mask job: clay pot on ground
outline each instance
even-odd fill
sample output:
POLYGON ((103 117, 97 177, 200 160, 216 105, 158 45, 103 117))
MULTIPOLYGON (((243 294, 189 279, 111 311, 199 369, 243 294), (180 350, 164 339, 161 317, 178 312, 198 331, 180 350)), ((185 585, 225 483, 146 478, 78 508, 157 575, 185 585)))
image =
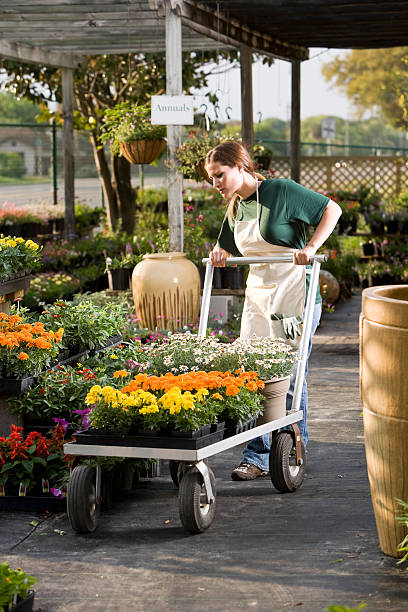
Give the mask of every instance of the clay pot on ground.
POLYGON ((396 550, 407 534, 405 526, 396 517, 402 512, 397 500, 407 501, 408 497, 408 387, 406 383, 406 374, 408 366, 408 286, 402 285, 370 287, 363 291, 362 308, 360 319, 360 386, 363 409, 366 459, 372 501, 381 549, 385 554, 395 557, 404 555, 396 550))
POLYGON ((168 253, 156 253, 144 255, 143 260, 135 266, 132 277, 132 288, 136 314, 140 321, 140 326, 150 329, 166 329, 174 331, 186 325, 196 324, 200 306, 200 277, 197 267, 180 252, 170 252, 168 253))

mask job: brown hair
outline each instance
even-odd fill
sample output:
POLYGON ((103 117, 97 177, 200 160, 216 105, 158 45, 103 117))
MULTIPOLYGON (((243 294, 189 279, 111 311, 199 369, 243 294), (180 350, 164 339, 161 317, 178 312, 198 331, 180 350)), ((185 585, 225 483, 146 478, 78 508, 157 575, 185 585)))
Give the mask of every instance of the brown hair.
MULTIPOLYGON (((261 180, 265 180, 263 176, 255 171, 254 163, 245 147, 238 141, 231 140, 220 143, 208 152, 205 159, 205 166, 211 163, 215 162, 232 167, 237 166, 241 167, 252 176, 261 180)), ((238 195, 235 194, 231 199, 228 206, 227 214, 231 220, 233 218, 235 205, 238 195)))

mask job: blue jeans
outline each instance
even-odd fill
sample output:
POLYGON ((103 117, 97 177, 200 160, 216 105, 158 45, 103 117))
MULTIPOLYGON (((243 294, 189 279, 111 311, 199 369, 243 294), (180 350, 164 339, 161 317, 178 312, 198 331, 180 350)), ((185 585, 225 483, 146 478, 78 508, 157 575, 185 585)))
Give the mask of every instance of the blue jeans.
MULTIPOLYGON (((321 303, 314 305, 311 335, 309 343, 305 371, 305 375, 302 389, 300 405, 299 409, 303 411, 303 418, 298 424, 303 441, 306 447, 308 440, 307 414, 308 410, 308 390, 307 385, 308 361, 312 348, 312 338, 320 322, 322 307, 321 303)), ((263 470, 269 471, 270 434, 266 434, 250 441, 244 450, 242 462, 246 462, 254 465, 263 470)), ((286 406, 287 412, 291 410, 294 388, 296 373, 296 369, 291 376, 290 386, 286 400, 286 406)))

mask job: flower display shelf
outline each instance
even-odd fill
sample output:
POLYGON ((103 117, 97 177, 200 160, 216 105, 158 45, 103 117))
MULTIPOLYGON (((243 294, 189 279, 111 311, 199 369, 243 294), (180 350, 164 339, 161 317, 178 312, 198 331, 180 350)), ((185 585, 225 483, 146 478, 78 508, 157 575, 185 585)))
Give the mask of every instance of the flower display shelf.
POLYGON ((57 497, 50 494, 45 494, 41 495, 25 495, 27 496, 10 495, 0 496, 0 511, 7 511, 9 512, 20 511, 39 513, 44 513, 45 511, 54 512, 65 512, 66 508, 66 499, 57 497))
POLYGON ((17 602, 10 610, 10 612, 32 612, 33 608, 35 594, 34 591, 32 591, 28 593, 27 597, 18 601, 17 602))
POLYGON ((164 436, 157 432, 160 435, 139 435, 99 433, 93 433, 92 430, 75 435, 76 444, 84 444, 89 445, 91 444, 100 445, 134 447, 141 447, 164 448, 197 450, 219 441, 223 439, 224 431, 221 429, 195 438, 182 435, 180 435, 187 432, 172 432, 172 435, 168 435, 164 436))
POLYGON ((27 289, 29 287, 32 277, 33 276, 22 271, 21 273, 15 273, 19 275, 14 278, 10 278, 3 282, 0 282, 0 296, 8 295, 18 291, 27 289))

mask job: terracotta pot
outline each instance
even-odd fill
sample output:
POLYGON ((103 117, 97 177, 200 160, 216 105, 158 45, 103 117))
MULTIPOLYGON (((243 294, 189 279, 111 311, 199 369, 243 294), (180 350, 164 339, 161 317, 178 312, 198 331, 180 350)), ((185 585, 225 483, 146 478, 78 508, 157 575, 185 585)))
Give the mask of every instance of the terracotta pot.
POLYGON ((131 163, 136 164, 149 164, 156 160, 161 154, 165 145, 165 139, 156 139, 154 140, 137 140, 126 143, 124 142, 120 142, 120 149, 125 158, 131 163))
POLYGON ((263 413, 257 418, 257 425, 261 425, 266 423, 286 416, 286 397, 290 384, 290 376, 273 379, 269 381, 265 381, 265 387, 262 391, 264 398, 263 404, 264 408, 263 413))
POLYGON ((136 265, 132 277, 132 287, 136 313, 142 327, 153 329, 157 328, 175 330, 187 325, 196 323, 199 312, 200 302, 200 279, 198 269, 191 261, 187 260, 184 253, 178 252, 158 253, 144 255, 143 260, 136 265))
POLYGON ((408 499, 408 387, 406 383, 406 374, 408 366, 408 286, 401 285, 368 288, 363 291, 362 312, 360 319, 360 388, 363 407, 365 442, 368 474, 377 529, 381 548, 385 554, 395 557, 403 556, 396 549, 406 535, 406 529, 395 517, 402 511, 395 498, 405 501, 408 499))

